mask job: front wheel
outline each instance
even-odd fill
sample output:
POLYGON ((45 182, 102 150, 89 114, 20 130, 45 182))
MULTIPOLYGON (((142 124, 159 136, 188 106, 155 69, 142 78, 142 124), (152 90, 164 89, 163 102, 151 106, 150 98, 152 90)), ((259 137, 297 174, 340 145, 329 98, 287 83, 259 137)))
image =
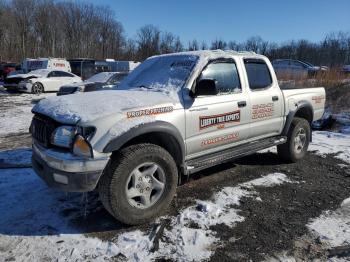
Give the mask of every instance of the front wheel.
POLYGON ((311 134, 311 130, 309 122, 306 119, 295 117, 292 122, 290 128, 288 132, 287 143, 277 146, 278 154, 280 157, 290 162, 296 162, 304 157, 307 151, 310 140, 311 134))
POLYGON ((44 88, 42 84, 40 83, 34 83, 32 86, 32 93, 35 94, 40 94, 44 92, 44 88))
POLYGON ((129 146, 117 152, 112 158, 100 180, 99 189, 100 199, 105 207, 115 218, 124 223, 132 225, 141 224, 148 222, 165 211, 175 195, 178 175, 177 167, 171 155, 163 148, 153 144, 139 144, 129 146))

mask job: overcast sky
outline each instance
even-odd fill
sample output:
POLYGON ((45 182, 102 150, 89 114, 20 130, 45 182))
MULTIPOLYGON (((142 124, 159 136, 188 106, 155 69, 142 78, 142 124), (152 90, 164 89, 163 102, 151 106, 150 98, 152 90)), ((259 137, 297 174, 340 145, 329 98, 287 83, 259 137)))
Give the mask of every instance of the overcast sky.
POLYGON ((200 42, 205 40, 208 44, 215 39, 243 41, 250 36, 260 35, 263 39, 279 43, 294 39, 307 39, 313 41, 318 41, 331 31, 343 31, 350 32, 350 0, 292 0, 288 1, 276 0, 252 0, 248 1, 220 0, 213 1, 205 0, 175 0, 171 1, 163 0, 120 0, 116 1, 110 0, 87 0, 95 4, 109 6, 115 13, 117 18, 123 25, 127 36, 132 37, 136 36, 137 29, 146 24, 156 25, 160 30, 172 32, 180 37, 184 43, 195 38, 200 42))

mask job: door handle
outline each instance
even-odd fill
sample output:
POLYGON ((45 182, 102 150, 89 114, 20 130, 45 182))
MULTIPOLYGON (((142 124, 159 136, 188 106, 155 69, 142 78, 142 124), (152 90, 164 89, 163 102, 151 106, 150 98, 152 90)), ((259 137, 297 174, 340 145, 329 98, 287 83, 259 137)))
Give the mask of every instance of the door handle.
POLYGON ((246 101, 239 101, 238 103, 237 101, 238 107, 245 107, 246 105, 246 101))
POLYGON ((279 97, 277 96, 273 96, 272 99, 272 101, 278 101, 279 99, 279 97))

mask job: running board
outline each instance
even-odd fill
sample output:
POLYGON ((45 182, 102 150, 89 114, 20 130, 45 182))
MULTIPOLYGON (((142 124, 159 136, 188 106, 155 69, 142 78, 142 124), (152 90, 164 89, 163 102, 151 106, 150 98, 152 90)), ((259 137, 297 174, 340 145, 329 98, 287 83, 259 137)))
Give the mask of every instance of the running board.
POLYGON ((199 157, 186 161, 186 170, 188 175, 210 167, 238 158, 255 153, 255 152, 277 145, 285 143, 287 141, 287 137, 283 136, 274 137, 265 139, 251 142, 227 149, 223 151, 216 152, 211 154, 199 157))

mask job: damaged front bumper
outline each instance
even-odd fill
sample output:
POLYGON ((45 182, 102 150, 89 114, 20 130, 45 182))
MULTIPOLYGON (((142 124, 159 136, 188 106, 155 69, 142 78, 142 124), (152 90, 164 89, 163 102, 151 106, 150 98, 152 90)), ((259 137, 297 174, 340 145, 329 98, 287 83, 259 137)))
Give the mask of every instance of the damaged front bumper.
POLYGON ((71 192, 84 192, 91 191, 95 189, 101 175, 102 175, 103 171, 109 160, 109 156, 104 156, 96 158, 90 158, 88 159, 76 156, 68 152, 63 152, 52 149, 47 149, 33 142, 32 166, 36 173, 46 182, 48 186, 71 192))

